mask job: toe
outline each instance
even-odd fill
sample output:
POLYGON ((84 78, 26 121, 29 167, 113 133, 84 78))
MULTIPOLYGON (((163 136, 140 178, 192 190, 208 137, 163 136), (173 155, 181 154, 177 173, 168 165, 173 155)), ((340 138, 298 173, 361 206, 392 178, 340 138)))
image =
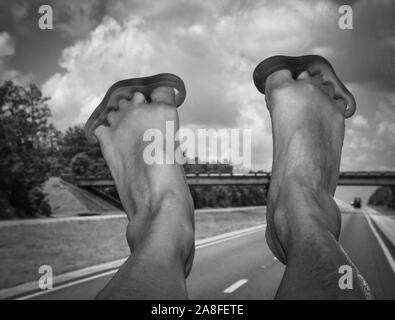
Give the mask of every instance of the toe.
POLYGON ((312 77, 311 76, 308 71, 305 71, 301 73, 297 78, 297 80, 308 80, 312 77))
POLYGON ((311 72, 305 71, 298 76, 297 81, 300 81, 306 83, 310 83, 320 88, 321 88, 323 80, 322 73, 314 74, 309 73, 311 72))
POLYGON ((332 84, 330 83, 323 83, 321 86, 322 90, 328 95, 332 98, 334 97, 335 91, 332 84))
POLYGON ((107 115, 106 120, 107 118, 108 123, 110 126, 114 126, 117 122, 120 116, 118 110, 112 110, 108 112, 107 115))
POLYGON ((266 80, 265 86, 265 90, 266 94, 270 93, 275 88, 279 87, 286 82, 293 81, 293 78, 290 70, 289 70, 283 69, 285 70, 280 70, 273 73, 268 76, 266 80))
POLYGON ((293 79, 291 71, 286 69, 285 69, 274 72, 267 77, 266 84, 270 83, 274 84, 275 83, 279 83, 284 81, 288 81, 293 79))
POLYGON ((143 94, 140 92, 135 92, 132 99, 132 103, 139 104, 145 103, 146 101, 144 94, 143 94))
POLYGON ((167 87, 158 87, 151 92, 150 97, 153 102, 162 103, 170 105, 175 105, 175 92, 173 88, 167 87))
POLYGON ((126 99, 121 99, 118 103, 119 110, 124 110, 128 108, 129 106, 130 108, 131 101, 126 99))
POLYGON ((335 100, 336 104, 340 109, 342 113, 343 114, 344 114, 347 108, 347 102, 342 98, 341 97, 337 98, 335 96, 335 100))
POLYGON ((104 126, 105 125, 100 125, 94 130, 94 134, 100 143, 100 144, 105 145, 109 139, 109 131, 108 127, 104 126))
POLYGON ((111 106, 117 106, 120 100, 125 99, 131 99, 132 97, 132 92, 130 87, 120 87, 122 88, 118 88, 111 94, 107 104, 111 106))
POLYGON ((312 75, 310 79, 310 82, 314 85, 320 88, 321 88, 323 81, 324 83, 323 76, 321 73, 317 73, 317 74, 312 75))

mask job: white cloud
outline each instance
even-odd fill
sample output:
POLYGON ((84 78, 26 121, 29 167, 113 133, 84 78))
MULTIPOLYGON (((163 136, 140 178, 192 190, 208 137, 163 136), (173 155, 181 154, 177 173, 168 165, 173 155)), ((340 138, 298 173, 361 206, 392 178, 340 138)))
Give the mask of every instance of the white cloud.
POLYGON ((0 75, 0 81, 1 83, 7 80, 12 80, 15 84, 20 85, 27 85, 33 82, 33 74, 31 73, 24 73, 18 70, 12 69, 7 69, 3 71, 2 71, 0 75))
POLYGON ((32 79, 32 74, 28 73, 26 74, 14 69, 8 67, 7 63, 7 59, 15 54, 15 43, 12 37, 6 32, 1 32, 0 35, 0 84, 7 80, 11 80, 18 84, 25 84, 29 83, 32 79))
POLYGON ((7 32, 1 32, 0 35, 0 59, 8 56, 12 56, 15 52, 15 47, 14 42, 11 37, 7 32))
POLYGON ((374 86, 353 84, 349 86, 357 99, 357 115, 346 121, 346 127, 351 124, 351 128, 347 129, 343 149, 342 170, 382 170, 379 168, 394 167, 395 151, 395 97, 393 93, 379 90, 374 86))
POLYGON ((90 38, 84 41, 79 41, 74 45, 64 50, 60 63, 66 71, 65 75, 55 74, 43 85, 43 93, 51 97, 51 106, 56 124, 63 129, 67 126, 85 121, 104 95, 108 87, 115 81, 132 76, 141 76, 146 74, 152 49, 145 34, 139 33, 136 27, 137 21, 131 21, 125 29, 113 19, 107 17, 101 25, 92 32, 90 38))
POLYGON ((361 115, 356 115, 352 118, 351 122, 354 127, 363 128, 368 128, 369 126, 368 121, 361 115))
POLYGON ((99 14, 101 5, 103 1, 99 0, 86 0, 82 1, 78 0, 53 0, 51 4, 54 9, 54 20, 56 24, 56 28, 62 31, 63 34, 71 38, 81 38, 87 35, 92 29, 92 28, 98 24, 97 17, 99 14))
MULTIPOLYGON (((62 129, 77 123, 84 122, 103 97, 107 89, 113 82, 126 78, 145 76, 163 72, 175 73, 185 80, 187 88, 187 100, 180 110, 181 123, 187 127, 231 127, 248 128, 252 130, 253 168, 269 170, 272 156, 272 142, 269 116, 264 103, 264 97, 258 93, 253 85, 251 75, 254 68, 259 61, 273 54, 299 55, 312 52, 331 56, 335 54, 333 29, 337 11, 329 1, 288 0, 280 3, 272 1, 246 3, 242 6, 237 2, 229 1, 221 2, 203 1, 199 2, 166 0, 159 4, 131 1, 117 1, 108 8, 107 15, 96 29, 91 31, 88 37, 75 43, 63 51, 60 64, 64 69, 64 73, 53 75, 43 86, 43 92, 52 98, 50 102, 55 124, 62 129)), ((358 128, 376 127, 366 115, 368 108, 373 109, 365 101, 369 101, 372 90, 355 87, 359 97, 363 97, 362 105, 358 100, 358 107, 364 115, 357 115, 351 121, 353 135, 358 128)), ((360 148, 366 151, 374 146, 367 137, 358 141, 346 138, 345 145, 346 157, 351 156, 346 150, 354 151, 360 148)), ((376 102, 371 97, 371 104, 376 102)))
POLYGON ((377 130, 377 134, 381 136, 385 135, 386 137, 392 141, 394 141, 393 142, 395 146, 395 122, 393 122, 383 121, 379 123, 377 130))

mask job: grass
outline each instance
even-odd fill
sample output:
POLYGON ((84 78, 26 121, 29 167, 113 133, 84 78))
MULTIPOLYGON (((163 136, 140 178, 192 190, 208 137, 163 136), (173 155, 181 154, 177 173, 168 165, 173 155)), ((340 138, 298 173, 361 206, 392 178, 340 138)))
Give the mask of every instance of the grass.
MULTIPOLYGON (((4 227, 0 227, 0 288, 6 288, 27 282, 36 280, 40 277, 38 270, 41 265, 51 265, 55 276, 67 272, 90 266, 115 260, 128 256, 129 249, 125 237, 127 219, 116 219, 63 222, 46 224, 4 227)), ((241 207, 239 211, 225 212, 212 211, 208 212, 197 212, 196 217, 196 240, 260 224, 265 221, 264 209, 244 210, 241 207)))
POLYGON ((240 210, 228 212, 215 211, 205 212, 200 212, 195 215, 195 236, 196 240, 203 239, 212 236, 257 225, 265 222, 265 215, 266 209, 263 208, 250 210, 243 210, 241 207, 240 210))

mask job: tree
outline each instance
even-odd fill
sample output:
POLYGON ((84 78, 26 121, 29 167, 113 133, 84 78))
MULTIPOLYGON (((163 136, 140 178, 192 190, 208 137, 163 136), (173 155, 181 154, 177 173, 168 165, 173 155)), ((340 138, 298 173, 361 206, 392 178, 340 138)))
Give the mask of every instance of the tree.
POLYGON ((60 152, 63 160, 66 165, 68 165, 72 158, 79 153, 83 153, 87 154, 87 153, 92 147, 89 145, 84 133, 82 125, 77 125, 72 127, 67 128, 61 141, 61 147, 60 152))
POLYGON ((62 138, 60 144, 60 156, 64 169, 68 169, 74 174, 85 174, 90 173, 98 175, 104 175, 102 174, 110 175, 109 171, 106 165, 100 149, 99 144, 91 144, 87 141, 82 124, 67 128, 67 129, 62 138))
POLYGON ((369 205, 384 206, 391 208, 395 208, 395 187, 381 187, 377 189, 376 189, 374 193, 369 197, 368 203, 369 205))
POLYGON ((84 175, 89 173, 89 169, 92 167, 93 163, 92 159, 83 152, 77 154, 71 159, 70 164, 71 170, 73 174, 78 175, 84 175))
MULTIPOLYGON (((47 179, 50 168, 47 158, 48 150, 48 140, 52 127, 48 123, 50 111, 46 103, 49 98, 43 97, 41 92, 33 83, 26 88, 15 84, 11 81, 6 81, 0 88, 0 151, 2 156, 0 160, 0 194, 1 202, 6 204, 12 208, 15 215, 19 217, 31 217, 40 214, 50 215, 49 206, 45 204, 46 200, 40 185, 47 179)), ((8 213, 10 208, 5 209, 8 213)))

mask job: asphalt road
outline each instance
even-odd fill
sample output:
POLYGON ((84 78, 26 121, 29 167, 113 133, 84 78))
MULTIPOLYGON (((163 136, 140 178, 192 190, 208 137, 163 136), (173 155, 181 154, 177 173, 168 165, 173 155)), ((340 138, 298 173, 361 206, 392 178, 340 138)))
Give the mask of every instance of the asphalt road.
MULTIPOLYGON (((281 263, 274 258, 267 245, 264 236, 264 229, 239 237, 197 248, 193 269, 187 281, 190 299, 273 299, 285 268, 281 263)), ((370 285, 375 296, 380 299, 395 299, 395 272, 390 265, 382 247, 362 211, 361 210, 350 213, 343 213, 342 233, 340 240, 344 248, 370 285)), ((113 273, 103 276, 99 275, 90 280, 79 283, 35 297, 34 299, 93 299, 112 277, 113 273)), ((392 248, 388 248, 388 252, 395 256, 392 248)))

